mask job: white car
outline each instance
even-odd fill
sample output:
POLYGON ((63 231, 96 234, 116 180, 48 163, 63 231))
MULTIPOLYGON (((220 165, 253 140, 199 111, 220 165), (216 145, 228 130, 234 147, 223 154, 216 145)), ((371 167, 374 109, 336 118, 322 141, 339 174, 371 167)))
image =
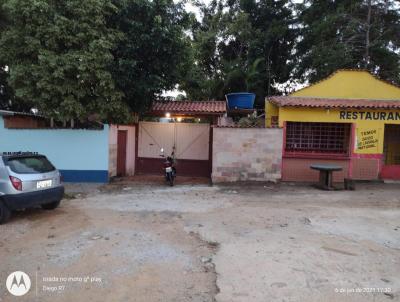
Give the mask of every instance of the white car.
POLYGON ((44 155, 28 152, 5 152, 0 155, 0 224, 5 223, 10 217, 13 210, 40 206, 44 209, 50 210, 58 207, 64 194, 64 188, 61 183, 61 177, 60 173, 50 162, 44 155))

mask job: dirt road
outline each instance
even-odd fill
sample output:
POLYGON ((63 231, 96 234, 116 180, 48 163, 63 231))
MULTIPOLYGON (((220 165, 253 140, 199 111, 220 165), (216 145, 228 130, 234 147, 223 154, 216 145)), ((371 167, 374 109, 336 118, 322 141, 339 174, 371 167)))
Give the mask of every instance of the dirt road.
POLYGON ((322 192, 306 186, 278 185, 252 185, 212 187, 205 185, 182 185, 174 187, 133 183, 121 183, 98 190, 91 188, 71 199, 64 200, 60 208, 50 213, 38 209, 17 213, 7 225, 0 226, 0 301, 198 301, 243 302, 258 301, 400 301, 400 185, 371 184, 359 186, 355 192, 344 191, 322 192), (30 291, 24 297, 12 297, 5 287, 5 279, 12 271, 23 271, 29 275, 32 283, 30 291))

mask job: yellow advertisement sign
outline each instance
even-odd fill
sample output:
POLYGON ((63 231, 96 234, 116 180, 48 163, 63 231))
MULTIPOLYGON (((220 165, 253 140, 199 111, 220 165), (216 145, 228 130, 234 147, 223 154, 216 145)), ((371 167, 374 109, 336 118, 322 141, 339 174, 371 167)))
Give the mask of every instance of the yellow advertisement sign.
POLYGON ((379 139, 379 133, 378 129, 357 129, 356 146, 356 151, 360 153, 378 153, 379 139))

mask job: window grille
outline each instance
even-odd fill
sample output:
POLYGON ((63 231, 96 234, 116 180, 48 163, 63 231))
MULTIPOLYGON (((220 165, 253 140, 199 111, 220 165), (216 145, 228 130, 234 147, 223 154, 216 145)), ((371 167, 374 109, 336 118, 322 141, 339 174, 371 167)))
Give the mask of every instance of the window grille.
POLYGON ((285 152, 300 152, 323 153, 348 154, 350 141, 350 134, 351 124, 339 123, 323 123, 301 122, 287 122, 286 127, 286 145, 285 152))

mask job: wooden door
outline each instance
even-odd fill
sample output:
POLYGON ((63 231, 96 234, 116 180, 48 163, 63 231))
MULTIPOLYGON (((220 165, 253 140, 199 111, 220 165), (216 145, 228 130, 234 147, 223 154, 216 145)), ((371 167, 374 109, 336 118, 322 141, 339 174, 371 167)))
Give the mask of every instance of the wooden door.
POLYGON ((125 176, 126 174, 126 160, 127 140, 127 131, 125 130, 118 130, 117 143, 117 176, 125 176))

